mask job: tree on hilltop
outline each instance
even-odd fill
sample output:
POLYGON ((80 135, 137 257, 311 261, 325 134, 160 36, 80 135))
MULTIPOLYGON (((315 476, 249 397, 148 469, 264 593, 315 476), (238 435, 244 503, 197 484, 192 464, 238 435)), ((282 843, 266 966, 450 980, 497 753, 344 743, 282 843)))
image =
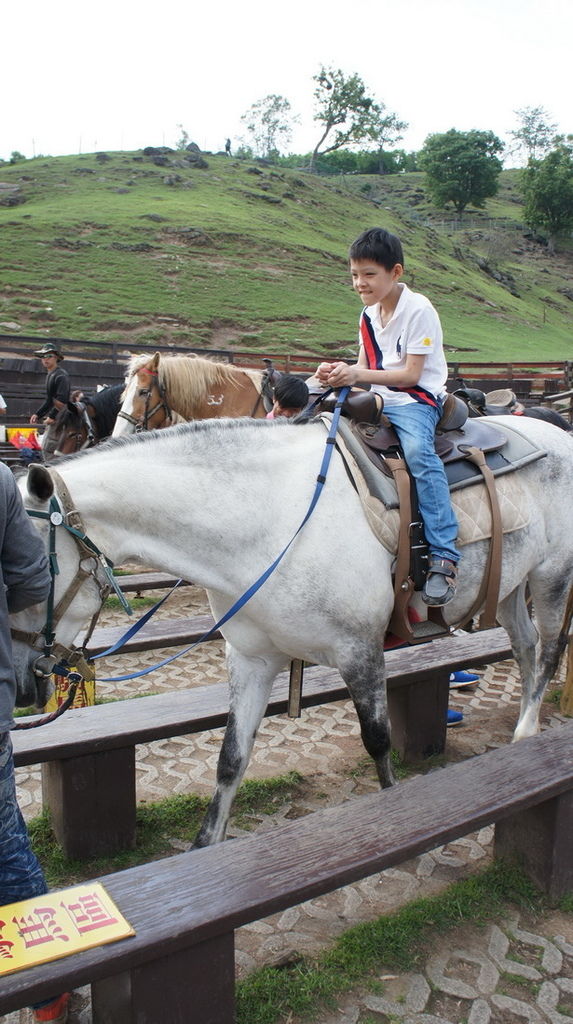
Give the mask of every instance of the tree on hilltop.
POLYGON ((541 159, 551 148, 555 140, 557 125, 547 120, 549 116, 543 107, 524 107, 513 112, 519 117, 519 128, 508 133, 514 142, 512 153, 520 152, 524 153, 527 160, 541 159))
POLYGON ((491 132, 474 130, 463 132, 452 129, 447 132, 428 136, 419 155, 419 165, 426 175, 426 186, 431 199, 437 207, 443 208, 450 202, 460 215, 469 204, 482 209, 485 199, 497 193, 499 175, 502 169, 502 163, 497 154, 502 152, 504 147, 500 139, 491 132))
POLYGON ((573 229, 573 136, 557 138, 555 147, 541 160, 530 160, 526 169, 521 172, 520 187, 525 200, 524 219, 530 227, 548 233, 550 251, 554 252, 557 238, 573 229))
POLYGON ((261 157, 273 160, 280 152, 280 148, 291 140, 292 132, 292 126, 298 119, 292 112, 290 102, 285 97, 275 94, 270 94, 253 104, 241 119, 250 135, 256 154, 261 157))
POLYGON ((398 141, 407 125, 399 120, 395 114, 387 113, 384 103, 376 103, 373 98, 367 95, 365 84, 358 74, 346 76, 342 70, 322 67, 318 75, 313 76, 316 86, 314 94, 316 112, 314 118, 322 127, 322 133, 311 156, 310 169, 314 170, 317 157, 345 147, 370 141, 376 143, 380 151, 391 142, 398 141))

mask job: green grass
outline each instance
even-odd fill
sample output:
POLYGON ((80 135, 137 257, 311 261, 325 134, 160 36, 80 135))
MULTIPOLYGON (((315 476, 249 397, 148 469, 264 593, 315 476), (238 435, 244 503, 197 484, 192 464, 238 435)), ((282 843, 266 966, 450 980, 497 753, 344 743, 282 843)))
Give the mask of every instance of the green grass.
POLYGON ((414 970, 428 949, 433 936, 464 923, 483 924, 504 912, 509 901, 530 911, 539 911, 542 906, 540 894, 516 867, 498 862, 488 870, 455 884, 439 895, 414 901, 395 913, 352 928, 339 937, 331 948, 314 958, 302 956, 286 968, 264 967, 239 983, 237 991, 237 1024, 273 1024, 290 1020, 292 1015, 311 1020, 321 1007, 334 1005, 335 998, 361 984, 368 984, 370 973, 383 966, 385 971, 414 970))
POLYGON ((468 210, 460 228, 450 225, 454 215, 434 210, 425 197, 423 174, 324 179, 286 168, 259 167, 224 157, 208 157, 209 168, 157 167, 140 153, 119 153, 103 164, 92 155, 36 159, 2 167, 2 181, 19 185, 26 202, 14 207, 0 207, 2 296, 0 318, 18 323, 22 333, 124 341, 130 349, 153 342, 272 353, 355 352, 359 304, 350 287, 347 269, 347 246, 362 229, 379 222, 401 235, 406 249, 406 282, 431 297, 443 318, 448 357, 482 361, 569 359, 571 248, 552 261, 544 248, 525 239, 515 171, 502 172, 500 194, 481 211, 468 210), (485 257, 492 269, 513 275, 517 297, 477 265, 485 257), (174 187, 164 183, 167 174, 181 178, 174 187))
MULTIPOLYGON (((208 798, 191 795, 176 795, 157 802, 139 804, 137 808, 135 849, 114 855, 79 861, 67 858, 55 838, 48 813, 44 812, 30 822, 28 828, 34 851, 40 861, 50 887, 66 886, 173 854, 180 850, 173 842, 192 844, 208 805, 208 798)), ((231 824, 244 830, 251 829, 260 815, 271 814, 294 797, 302 782, 302 775, 292 771, 268 780, 247 780, 240 786, 234 805, 231 824)))
MULTIPOLYGON (((154 606, 159 600, 153 597, 131 596, 127 595, 130 603, 135 611, 140 611, 148 607, 154 606)), ((118 596, 112 594, 106 598, 103 607, 106 611, 119 610, 123 610, 123 607, 118 596)))

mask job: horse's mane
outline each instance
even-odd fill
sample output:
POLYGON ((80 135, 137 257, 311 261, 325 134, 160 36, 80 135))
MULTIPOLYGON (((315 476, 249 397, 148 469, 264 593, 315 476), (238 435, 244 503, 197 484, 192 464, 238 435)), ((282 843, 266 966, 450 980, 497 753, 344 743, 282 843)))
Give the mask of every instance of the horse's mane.
MULTIPOLYGON (((262 379, 262 371, 253 370, 207 359, 191 353, 187 355, 161 356, 159 364, 159 383, 169 397, 170 404, 177 408, 183 415, 192 418, 197 408, 212 389, 229 384, 238 388, 243 373, 251 379, 256 389, 260 392, 262 379)), ((131 357, 126 376, 127 381, 139 370, 150 362, 149 355, 131 357)))

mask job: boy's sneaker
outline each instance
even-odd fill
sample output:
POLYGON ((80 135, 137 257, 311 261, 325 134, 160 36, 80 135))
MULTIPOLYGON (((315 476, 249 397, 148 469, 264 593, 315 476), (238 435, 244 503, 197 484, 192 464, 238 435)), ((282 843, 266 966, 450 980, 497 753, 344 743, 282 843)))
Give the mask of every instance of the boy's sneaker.
POLYGON ((455 563, 451 560, 430 555, 428 573, 422 591, 422 599, 427 606, 441 607, 448 603, 455 596, 457 567, 455 563))
POLYGON ((448 709, 447 714, 447 727, 459 725, 463 720, 463 713, 452 709, 448 709))
POLYGON ((34 1023, 42 1024, 44 1022, 49 1022, 49 1024, 66 1024, 68 1017, 68 1012, 70 997, 70 993, 64 993, 43 1006, 32 1009, 34 1023))
POLYGON ((479 674, 463 670, 451 672, 449 685, 451 689, 461 688, 475 685, 479 680, 479 674))

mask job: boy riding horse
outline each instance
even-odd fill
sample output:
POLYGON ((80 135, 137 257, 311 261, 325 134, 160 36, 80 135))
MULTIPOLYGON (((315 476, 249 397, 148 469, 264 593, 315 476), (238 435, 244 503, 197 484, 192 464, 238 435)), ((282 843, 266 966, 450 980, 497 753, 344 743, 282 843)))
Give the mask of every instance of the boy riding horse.
POLYGON ((381 228, 371 228, 362 233, 350 248, 350 267, 353 285, 365 305, 360 318, 360 349, 357 363, 350 366, 343 362, 319 364, 316 375, 322 384, 337 388, 366 383, 383 397, 385 414, 396 430, 406 462, 414 478, 429 551, 428 574, 421 594, 426 605, 443 606, 454 597, 459 553, 456 547, 458 526, 452 507, 443 464, 435 451, 434 438, 446 393, 447 365, 443 350, 442 330, 438 314, 427 298, 410 290, 400 279, 405 266, 400 239, 381 228))

